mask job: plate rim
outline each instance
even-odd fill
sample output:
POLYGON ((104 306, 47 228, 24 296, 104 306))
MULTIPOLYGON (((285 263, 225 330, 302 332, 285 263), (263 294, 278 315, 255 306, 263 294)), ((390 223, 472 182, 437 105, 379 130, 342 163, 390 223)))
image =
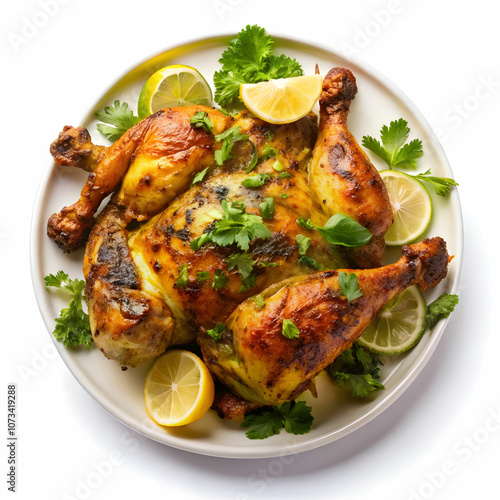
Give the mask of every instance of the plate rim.
MULTIPOLYGON (((309 451, 334 442, 361 428, 380 415, 400 397, 415 380, 427 364, 438 345, 451 317, 442 319, 432 332, 432 338, 412 368, 390 393, 359 418, 333 431, 302 442, 295 443, 283 449, 283 445, 264 448, 245 448, 242 455, 235 446, 215 445, 209 450, 196 445, 196 440, 180 443, 162 439, 148 428, 143 426, 107 399, 103 392, 85 382, 88 378, 71 358, 71 351, 65 348, 53 337, 49 323, 43 310, 44 303, 49 303, 50 296, 46 293, 42 275, 41 262, 35 251, 36 242, 44 235, 38 219, 50 179, 55 173, 53 160, 46 169, 39 183, 32 209, 29 245, 31 279, 38 308, 48 333, 52 341, 68 369, 82 387, 104 410, 129 428, 152 440, 174 448, 202 455, 223 458, 252 459, 277 457, 309 451)), ((273 38, 278 46, 281 43, 302 46, 306 46, 311 50, 319 50, 362 71, 380 83, 408 107, 428 136, 433 138, 433 146, 442 163, 453 172, 443 147, 426 118, 409 97, 397 86, 377 69, 355 55, 347 57, 336 50, 319 43, 312 43, 303 39, 266 30, 273 38)), ((184 48, 189 53, 188 47, 210 43, 227 43, 228 39, 234 38, 238 33, 228 33, 199 38, 193 38, 165 48, 141 59, 120 74, 81 115, 78 124, 88 120, 99 99, 114 89, 130 73, 155 58, 167 53, 184 48)), ((458 190, 454 189, 450 194, 458 210, 455 220, 459 245, 455 257, 456 263, 450 293, 456 293, 459 286, 462 269, 464 241, 463 215, 458 190)))

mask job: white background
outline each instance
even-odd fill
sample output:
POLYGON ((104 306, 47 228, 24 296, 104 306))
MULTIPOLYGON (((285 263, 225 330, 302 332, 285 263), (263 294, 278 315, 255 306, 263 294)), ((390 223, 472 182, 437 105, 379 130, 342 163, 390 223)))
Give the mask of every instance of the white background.
MULTIPOLYGON (((17 498, 69 499, 73 498, 268 499, 461 499, 487 495, 498 499, 498 465, 500 445, 500 393, 498 389, 499 328, 496 319, 499 305, 497 244, 497 218, 500 127, 497 114, 500 110, 499 11, 494 2, 364 0, 355 2, 216 0, 173 2, 150 0, 133 2, 86 0, 26 0, 4 3, 0 24, 2 64, 0 137, 2 142, 0 218, 1 291, 0 312, 4 343, 1 392, 6 415, 7 383, 17 383, 18 443, 17 498), (284 459, 232 460, 200 456, 163 446, 133 433, 106 413, 75 380, 52 348, 52 342, 39 314, 32 289, 29 260, 30 221, 38 184, 50 164, 49 145, 64 124, 75 124, 97 96, 128 68, 150 55, 187 40, 222 33, 236 33, 248 23, 264 26, 269 33, 297 36, 348 55, 349 51, 379 70, 413 100, 440 137, 458 183, 463 212, 465 245, 459 304, 431 361, 403 396, 384 413, 359 430, 328 446, 284 459)), ((2 499, 7 491, 7 447, 0 446, 2 499)), ((2 433, 6 435, 6 417, 2 417, 2 433)))

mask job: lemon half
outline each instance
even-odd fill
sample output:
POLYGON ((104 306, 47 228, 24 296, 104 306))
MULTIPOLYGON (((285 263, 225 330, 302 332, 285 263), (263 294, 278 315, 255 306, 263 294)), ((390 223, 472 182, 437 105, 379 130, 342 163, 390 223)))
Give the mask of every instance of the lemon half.
POLYGON ((270 123, 277 124, 291 123, 301 118, 310 112, 320 96, 322 85, 322 77, 318 74, 271 80, 255 84, 241 84, 240 89, 240 97, 247 109, 260 118, 270 123))
POLYGON ((157 423, 166 426, 179 426, 191 423, 202 417, 212 405, 214 398, 214 384, 213 379, 208 369, 202 360, 191 351, 176 349, 168 351, 155 361, 148 372, 144 384, 144 395, 147 414, 157 423))
POLYGON ((199 71, 192 67, 184 65, 173 65, 162 68, 148 78, 141 91, 138 103, 138 115, 141 120, 152 114, 162 109, 170 107, 197 105, 206 105, 210 106, 212 103, 212 92, 210 87, 199 71))

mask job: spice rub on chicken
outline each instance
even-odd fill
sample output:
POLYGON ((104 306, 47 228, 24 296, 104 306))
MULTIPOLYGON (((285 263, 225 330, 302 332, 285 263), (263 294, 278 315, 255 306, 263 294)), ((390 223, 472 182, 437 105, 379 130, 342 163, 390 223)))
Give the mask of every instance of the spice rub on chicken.
POLYGON ((208 367, 219 380, 244 399, 260 404, 276 404, 296 397, 316 373, 361 335, 363 328, 392 296, 417 281, 431 287, 446 275, 448 255, 442 239, 427 240, 405 250, 407 254, 391 268, 380 267, 384 248, 383 236, 392 223, 392 208, 382 179, 347 128, 347 115, 357 90, 354 75, 345 68, 334 68, 324 77, 319 119, 312 113, 295 122, 281 126, 264 122, 245 110, 233 118, 207 106, 164 109, 137 124, 108 148, 94 146, 82 132, 66 127, 52 147, 56 164, 84 166, 91 172, 78 201, 49 218, 48 233, 65 252, 86 244, 84 268, 91 326, 95 342, 107 357, 132 367, 160 355, 167 347, 198 340, 208 367), (337 285, 337 269, 356 273, 364 297, 346 305, 337 285), (315 228, 340 229, 331 221, 339 219, 364 236, 354 243, 342 244, 342 236, 330 240, 315 228), (280 329, 288 315, 306 334, 301 340, 284 338, 280 329), (197 113, 205 113, 213 128, 193 126, 192 119, 197 113), (113 195, 99 216, 95 216, 104 198, 113 195), (219 331, 219 341, 206 332, 219 331))

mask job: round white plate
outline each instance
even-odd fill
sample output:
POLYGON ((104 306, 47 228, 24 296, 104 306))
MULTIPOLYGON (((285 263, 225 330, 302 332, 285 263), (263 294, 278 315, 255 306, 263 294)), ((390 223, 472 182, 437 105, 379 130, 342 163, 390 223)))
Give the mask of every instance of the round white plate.
MULTIPOLYGON (((308 393, 304 396, 313 407, 314 425, 308 434, 295 436, 282 431, 279 435, 263 440, 249 440, 238 424, 219 419, 214 412, 209 412, 201 420, 183 428, 163 428, 153 423, 145 413, 142 388, 147 365, 123 372, 117 363, 106 359, 96 348, 67 349, 60 342, 54 341, 61 356, 80 384, 111 414, 124 424, 153 440, 181 449, 205 455, 238 458, 254 458, 278 456, 309 450, 333 442, 367 423, 382 412, 401 395, 424 367, 442 336, 447 320, 441 320, 431 333, 427 332, 417 346, 406 355, 386 360, 380 377, 386 388, 368 400, 354 400, 336 388, 327 375, 318 377, 319 398, 313 399, 308 393)), ((296 58, 302 65, 305 73, 313 73, 317 63, 323 76, 331 67, 342 66, 351 69, 356 77, 359 91, 351 107, 348 126, 360 143, 363 135, 379 136, 381 126, 401 117, 408 121, 412 138, 419 137, 424 143, 424 156, 419 162, 419 172, 431 168, 433 175, 453 177, 445 155, 428 123, 407 97, 391 83, 364 63, 346 59, 331 50, 300 41, 275 36, 275 49, 296 58)), ((32 226, 31 257, 33 283, 40 310, 50 335, 61 308, 67 306, 67 297, 44 287, 43 277, 62 269, 73 278, 82 278, 83 250, 65 256, 46 235, 46 221, 51 214, 76 201, 86 178, 86 172, 56 166, 51 163, 41 184, 35 204, 32 226)), ((135 109, 140 90, 147 77, 161 67, 171 64, 186 64, 197 68, 211 83, 213 72, 219 68, 218 60, 230 40, 231 36, 221 36, 186 43, 150 58, 127 71, 116 83, 96 99, 94 107, 85 114, 79 124, 87 127, 95 143, 106 144, 106 140, 96 130, 95 112, 119 98, 135 109)), ((449 253, 454 255, 447 278, 435 289, 425 295, 429 303, 443 292, 453 293, 457 290, 463 251, 462 217, 457 190, 453 189, 446 199, 433 194, 434 216, 426 236, 440 235, 447 241, 449 253)), ((379 170, 387 167, 369 152, 373 162, 379 170)), ((388 260, 396 260, 398 256, 392 251, 388 253, 388 260)))

